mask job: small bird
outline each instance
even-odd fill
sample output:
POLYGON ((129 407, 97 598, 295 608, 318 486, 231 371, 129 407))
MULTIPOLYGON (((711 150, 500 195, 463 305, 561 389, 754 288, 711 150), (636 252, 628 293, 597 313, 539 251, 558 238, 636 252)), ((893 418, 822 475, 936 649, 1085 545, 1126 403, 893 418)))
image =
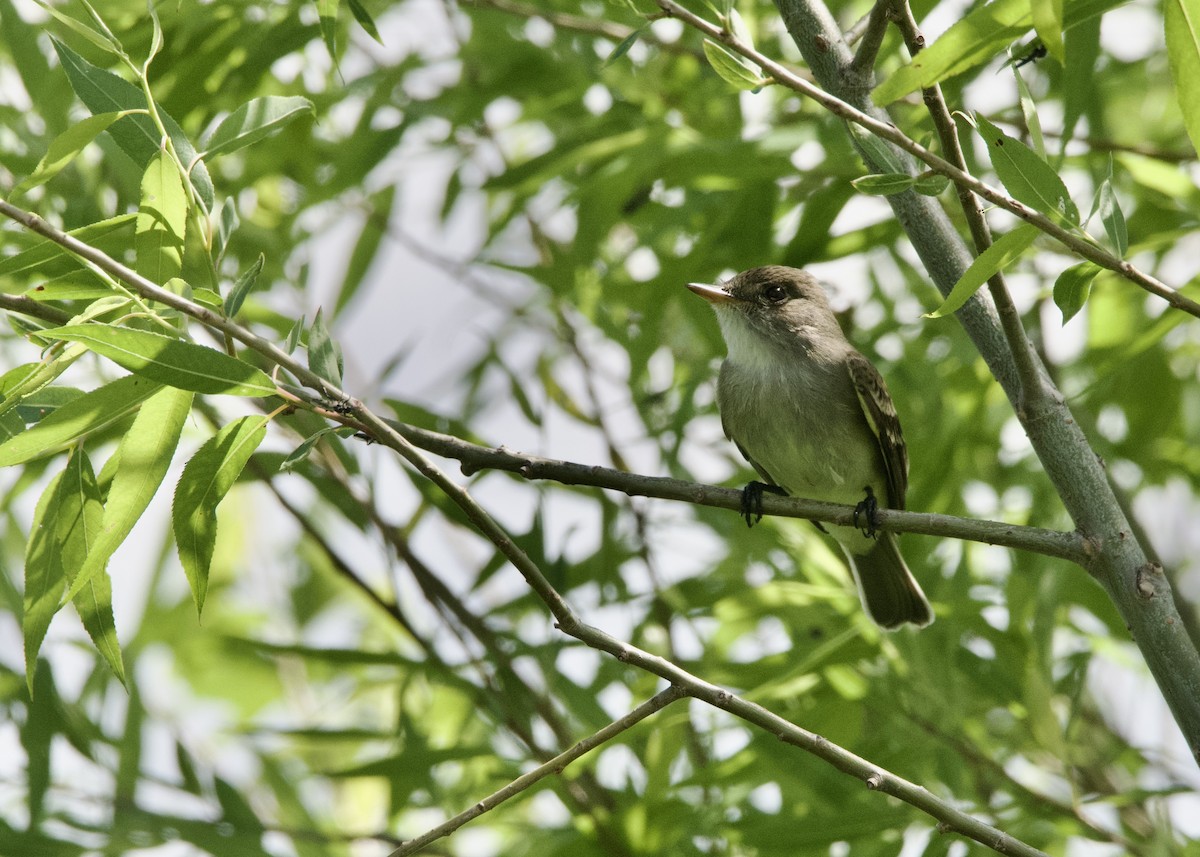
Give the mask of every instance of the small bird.
POLYGON ((855 520, 864 517, 863 528, 817 524, 839 542, 845 554, 867 613, 880 626, 891 630, 909 622, 921 628, 933 620, 931 607, 900 553, 894 532, 875 532, 877 505, 903 510, 908 478, 907 453, 895 407, 878 370, 845 339, 819 282, 805 271, 779 265, 750 269, 719 285, 688 283, 689 289, 712 304, 729 352, 718 378, 718 405, 725 433, 766 483, 750 483, 743 493, 743 513, 749 526, 760 516, 763 489, 822 501, 856 505, 855 520))

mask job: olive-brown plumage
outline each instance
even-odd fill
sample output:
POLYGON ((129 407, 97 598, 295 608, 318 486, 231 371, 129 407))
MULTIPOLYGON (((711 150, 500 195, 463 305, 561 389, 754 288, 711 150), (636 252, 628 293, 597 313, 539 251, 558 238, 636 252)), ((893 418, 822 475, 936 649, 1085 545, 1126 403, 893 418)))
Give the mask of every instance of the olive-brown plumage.
MULTIPOLYGON (((718 404, 725 432, 767 484, 799 497, 853 505, 872 500, 892 509, 904 509, 908 470, 907 453, 897 413, 880 373, 845 339, 820 284, 808 273, 792 268, 772 266, 747 270, 720 286, 689 284, 689 288, 712 303, 729 350, 718 380, 718 404)), ((859 528, 823 525, 843 548, 867 612, 881 627, 896 628, 908 622, 922 627, 933 620, 932 609, 900 554, 895 534, 887 532, 867 534, 859 528)))

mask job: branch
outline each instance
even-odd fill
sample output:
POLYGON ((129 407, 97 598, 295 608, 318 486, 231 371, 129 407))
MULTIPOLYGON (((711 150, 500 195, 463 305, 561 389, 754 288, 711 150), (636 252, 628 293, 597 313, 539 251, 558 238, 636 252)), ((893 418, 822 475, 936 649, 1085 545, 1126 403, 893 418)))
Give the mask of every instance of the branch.
POLYGON ((484 798, 471 807, 417 838, 406 842, 390 853, 389 857, 404 857, 419 851, 429 844, 452 833, 465 824, 531 787, 549 775, 562 773, 565 767, 577 759, 686 695, 682 688, 672 686, 643 703, 623 717, 615 721, 529 772, 516 779, 501 789, 484 798))
MULTIPOLYGON (((774 60, 742 42, 729 32, 703 19, 671 0, 656 0, 663 10, 757 64, 778 83, 812 99, 837 116, 863 128, 880 138, 889 142, 926 164, 933 171, 944 176, 1040 229, 1076 254, 1120 275, 1147 291, 1161 298, 1175 308, 1200 318, 1200 304, 1186 297, 1152 276, 1059 225, 1050 218, 1014 199, 963 170, 914 141, 889 122, 876 118, 812 84, 774 60)), ((826 40, 826 51, 832 43, 826 40)))
MULTIPOLYGON (((617 491, 627 495, 670 500, 741 512, 743 491, 673 478, 644 475, 605 467, 536 456, 498 448, 485 447, 444 434, 389 420, 388 424, 415 446, 445 458, 458 460, 465 476, 487 469, 511 472, 529 480, 551 480, 566 485, 597 487, 617 491)), ((1067 560, 1083 566, 1087 560, 1084 541, 1078 533, 932 513, 879 509, 879 529, 959 539, 1013 548, 1067 560)), ((764 493, 763 514, 854 526, 854 506, 764 493)), ((321 412, 330 419, 346 420, 334 412, 321 412)))

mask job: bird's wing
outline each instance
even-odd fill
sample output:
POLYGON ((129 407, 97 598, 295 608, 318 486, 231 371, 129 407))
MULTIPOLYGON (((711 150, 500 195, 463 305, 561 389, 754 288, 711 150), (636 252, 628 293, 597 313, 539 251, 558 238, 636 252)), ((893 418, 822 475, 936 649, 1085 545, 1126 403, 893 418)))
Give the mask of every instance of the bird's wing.
POLYGON ((867 359, 857 352, 852 352, 847 362, 849 373, 863 412, 878 442, 887 477, 888 491, 888 508, 904 509, 908 474, 908 463, 906 447, 897 413, 882 377, 877 370, 867 359))

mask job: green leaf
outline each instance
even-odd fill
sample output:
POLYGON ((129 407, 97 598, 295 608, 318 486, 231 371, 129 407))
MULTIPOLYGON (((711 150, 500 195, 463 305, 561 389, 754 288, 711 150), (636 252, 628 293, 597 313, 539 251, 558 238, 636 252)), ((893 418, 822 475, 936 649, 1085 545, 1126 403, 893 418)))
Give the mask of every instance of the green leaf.
POLYGON ((1092 282, 1103 269, 1091 262, 1084 262, 1065 269, 1056 280, 1053 290, 1053 300, 1062 312, 1064 326, 1081 309, 1088 299, 1092 282))
POLYGON ((151 45, 146 59, 143 65, 143 75, 146 74, 151 63, 161 50, 163 46, 163 31, 158 13, 153 0, 147 0, 146 4, 148 14, 151 19, 152 25, 152 36, 151 45))
POLYGON ((1017 200, 1049 216, 1062 218, 1071 225, 1079 225, 1079 213, 1062 180, 1054 169, 1025 144, 1004 133, 980 114, 976 114, 974 120, 978 133, 987 145, 994 169, 1007 190, 1017 200))
POLYGON ((308 458, 318 442, 326 435, 332 433, 339 437, 345 438, 357 435, 357 429, 346 427, 339 427, 329 426, 314 433, 307 438, 280 463, 279 468, 280 472, 290 471, 308 458))
POLYGON ((31 695, 39 650, 52 619, 60 608, 60 597, 66 582, 66 569, 61 558, 61 546, 57 537, 61 499, 60 490, 65 474, 65 470, 51 479, 39 498, 30 527, 30 535, 26 550, 24 568, 24 594, 22 623, 27 683, 31 695))
POLYGON ((376 259, 379 246, 387 231, 396 193, 396 185, 390 185, 371 196, 367 216, 351 255, 337 296, 333 317, 337 317, 358 292, 372 264, 376 259))
POLYGON ((167 385, 206 394, 225 394, 245 396, 274 396, 276 388, 267 375, 249 364, 214 349, 147 331, 88 323, 45 330, 45 337, 79 342, 130 371, 167 385))
POLYGON ((938 196, 946 190, 950 186, 950 181, 946 176, 939 174, 930 172, 926 172, 917 177, 914 181, 913 189, 918 193, 928 196, 938 196))
POLYGON ((354 18, 364 30, 377 42, 382 45, 384 43, 380 35, 374 19, 363 5, 361 0, 348 0, 348 5, 354 18))
POLYGON ((160 389, 143 404, 104 470, 114 467, 103 511, 102 531, 78 569, 67 595, 69 601, 96 577, 106 577, 107 562, 127 537, 148 506, 169 469, 193 400, 193 392, 167 387, 160 389))
POLYGON ((33 424, 41 421, 55 411, 83 395, 83 391, 73 387, 55 386, 47 386, 22 398, 16 409, 24 424, 33 424))
POLYGON ((246 297, 253 289, 265 263, 265 257, 261 252, 254 264, 238 278, 226 299, 224 305, 225 314, 230 317, 236 316, 246 297))
POLYGON ((1063 37, 1063 0, 1028 0, 1033 24, 1038 35, 1048 52, 1061 64, 1065 64, 1065 57, 1063 37))
POLYGON ((1176 98, 1182 111, 1186 128, 1194 149, 1200 152, 1200 89, 1196 84, 1200 79, 1200 0, 1165 0, 1164 21, 1168 59, 1173 80, 1176 98))
MULTIPOLYGON (((58 40, 51 38, 74 92, 93 114, 118 111, 148 109, 144 93, 137 87, 109 71, 96 67, 58 40)), ((161 148, 161 136, 150 116, 137 112, 116 121, 108 128, 108 132, 121 148, 143 171, 161 148)), ((158 112, 176 153, 185 166, 189 166, 191 182, 208 211, 213 207, 214 189, 206 167, 202 161, 196 161, 196 150, 176 121, 159 106, 158 112)))
POLYGON ((1030 224, 1022 224, 998 239, 974 260, 953 288, 941 306, 925 316, 931 318, 944 317, 956 311, 994 274, 1019 257, 1030 245, 1040 230, 1030 224))
POLYGON ((636 29, 623 39, 609 54, 604 61, 603 66, 606 67, 612 64, 625 55, 641 37, 649 25, 644 25, 636 29))
POLYGON ((138 273, 159 284, 163 284, 182 273, 188 201, 182 178, 172 158, 164 151, 159 150, 147 166, 141 184, 141 195, 135 233, 136 269, 138 273))
POLYGON ((50 180, 76 158, 82 150, 115 121, 129 115, 133 112, 127 110, 97 114, 87 117, 74 124, 54 140, 32 174, 15 186, 12 192, 14 198, 50 180))
POLYGON ((284 344, 284 351, 289 355, 293 353, 298 346, 305 327, 305 317, 302 316, 294 322, 289 331, 284 344))
POLYGON ((323 320, 322 311, 318 310, 308 334, 308 361, 310 370, 321 377, 337 385, 341 384, 343 368, 343 360, 340 348, 332 338, 323 320))
POLYGON ((240 219, 238 215, 236 202, 233 197, 227 197, 221 207, 215 239, 214 256, 215 263, 219 266, 220 261, 224 258, 230 239, 240 223, 240 219))
POLYGON ((216 510, 250 457, 266 435, 266 417, 246 416, 231 423, 203 445, 185 466, 176 489, 172 510, 172 523, 180 559, 191 587, 198 614, 202 612, 207 590, 209 568, 215 546, 217 531, 216 510))
POLYGON ((337 53, 336 38, 337 34, 338 0, 317 0, 317 6, 321 33, 330 57, 334 60, 335 66, 337 63, 337 53))
POLYGON ((236 151, 268 137, 302 115, 315 113, 314 105, 309 99, 298 96, 266 96, 253 99, 237 108, 219 124, 207 142, 203 157, 208 158, 236 151))
POLYGON ((1046 149, 1042 130, 1034 99, 1018 67, 1015 64, 1011 66, 1018 88, 1019 101, 1021 108, 1034 150, 1038 156, 1044 160, 1046 159, 1046 149))
POLYGON ((752 90, 761 87, 764 82, 759 73, 754 69, 741 57, 732 53, 723 46, 705 38, 703 45, 704 52, 715 72, 724 80, 739 89, 752 90))
POLYGON ((901 173, 891 173, 887 174, 875 174, 864 176, 851 180, 851 185, 861 193, 871 195, 893 195, 913 188, 916 180, 913 176, 901 173))
MULTIPOLYGON (((71 456, 61 482, 57 538, 59 542, 60 560, 68 573, 78 579, 78 572, 102 531, 103 508, 99 489, 89 460, 83 450, 78 449, 71 456)), ((124 665, 113 619, 111 582, 105 570, 101 570, 73 590, 72 601, 96 647, 122 684, 126 683, 124 665)))
POLYGON ((1118 200, 1112 188, 1112 163, 1110 159, 1108 176, 1102 182, 1097 194, 1097 210, 1110 242, 1115 250, 1118 257, 1124 258, 1128 247, 1128 236, 1126 222, 1118 200))
POLYGON ((34 0, 35 3, 71 30, 106 53, 116 56, 120 51, 120 45, 116 43, 110 38, 93 29, 77 19, 66 14, 43 0, 34 0))
MULTIPOLYGON (((70 254, 57 243, 47 239, 19 253, 0 260, 0 277, 8 277, 15 274, 33 270, 44 264, 61 256, 70 254)), ((108 237, 130 225, 136 220, 137 214, 128 213, 71 230, 67 233, 84 243, 94 245, 102 238, 108 237)), ((9 290, 0 286, 0 292, 9 290)))
POLYGON ((0 445, 0 467, 21 464, 61 450, 80 438, 107 428, 123 419, 160 388, 158 384, 139 376, 133 375, 118 379, 77 398, 58 409, 36 425, 0 445))
MULTIPOLYGON (((932 44, 875 88, 871 97, 876 104, 884 106, 910 93, 935 84, 989 61, 1001 53, 1013 42, 1028 32, 1033 23, 1030 4, 1039 0, 996 0, 978 7, 953 25, 932 44)), ((1064 32, 1129 0, 1067 0, 1063 5, 1064 32)))

